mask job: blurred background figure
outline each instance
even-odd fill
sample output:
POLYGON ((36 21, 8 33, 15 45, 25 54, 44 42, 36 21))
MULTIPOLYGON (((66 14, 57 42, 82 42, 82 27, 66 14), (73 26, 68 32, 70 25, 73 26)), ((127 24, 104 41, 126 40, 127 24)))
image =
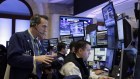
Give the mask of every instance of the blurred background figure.
POLYGON ((70 50, 69 54, 70 53, 74 53, 75 51, 75 46, 76 42, 72 41, 69 46, 70 50))
POLYGON ((5 46, 0 44, 0 79, 3 79, 4 77, 5 72, 7 63, 7 50, 5 46))

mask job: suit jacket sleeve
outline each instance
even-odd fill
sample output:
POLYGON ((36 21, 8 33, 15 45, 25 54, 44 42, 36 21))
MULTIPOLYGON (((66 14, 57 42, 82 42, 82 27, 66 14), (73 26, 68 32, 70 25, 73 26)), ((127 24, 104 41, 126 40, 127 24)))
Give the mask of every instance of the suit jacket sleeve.
POLYGON ((25 69, 31 69, 32 68, 33 70, 33 56, 28 55, 24 55, 26 51, 26 47, 24 46, 29 46, 28 42, 27 41, 21 33, 21 35, 19 34, 14 34, 10 39, 10 41, 7 54, 8 62, 9 65, 13 67, 25 69))

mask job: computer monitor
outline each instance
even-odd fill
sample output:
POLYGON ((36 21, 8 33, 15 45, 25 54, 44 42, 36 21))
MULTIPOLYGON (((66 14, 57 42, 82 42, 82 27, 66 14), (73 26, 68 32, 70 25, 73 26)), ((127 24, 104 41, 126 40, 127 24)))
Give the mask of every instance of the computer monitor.
POLYGON ((44 39, 41 41, 43 48, 44 46, 44 49, 47 53, 47 49, 49 46, 49 40, 48 39, 44 39))
POLYGON ((122 18, 124 19, 119 19, 117 22, 117 28, 118 40, 123 41, 124 45, 124 48, 127 48, 131 42, 132 40, 132 33, 131 29, 132 31, 131 26, 127 20, 128 19, 122 18))
POLYGON ((52 38, 48 40, 50 41, 49 42, 50 46, 57 46, 58 42, 58 38, 52 38))
POLYGON ((73 22, 71 23, 70 24, 70 31, 72 36, 75 37, 85 36, 84 25, 84 23, 82 22, 73 22))
POLYGON ((120 70, 120 79, 126 79, 131 76, 132 76, 134 72, 135 58, 136 56, 133 51, 128 49, 124 49, 122 52, 121 62, 120 65, 121 63, 120 70))
POLYGON ((90 51, 90 54, 87 60, 88 61, 89 61, 93 62, 94 60, 94 53, 95 51, 93 47, 90 51))
POLYGON ((107 48, 95 48, 94 56, 94 60, 97 61, 106 61, 107 48))
POLYGON ((59 21, 60 35, 70 35, 71 34, 70 31, 70 27, 71 23, 73 25, 79 24, 83 24, 81 25, 85 27, 88 26, 86 25, 93 24, 93 19, 91 18, 84 17, 80 17, 66 16, 60 16, 59 21), (81 23, 82 22, 84 23, 81 23))
POLYGON ((70 22, 69 22, 67 17, 61 17, 59 18, 60 22, 59 25, 60 35, 70 35, 70 22))
POLYGON ((84 40, 84 37, 75 37, 72 39, 76 42, 80 40, 84 40))
POLYGON ((101 32, 97 32, 97 45, 107 45, 107 31, 99 31, 101 32))
POLYGON ((117 21, 117 29, 118 33, 117 31, 118 35, 118 40, 124 40, 124 32, 123 23, 123 19, 121 19, 117 21))
POLYGON ((68 45, 73 41, 73 38, 70 36, 61 36, 60 38, 61 42, 63 42, 68 45))
POLYGON ((115 15, 115 10, 113 4, 113 2, 109 2, 109 4, 108 4, 104 7, 102 8, 102 12, 105 24, 105 25, 107 28, 115 25, 116 24, 115 15))
POLYGON ((91 32, 90 33, 90 42, 92 47, 97 45, 97 31, 95 30, 91 32))
POLYGON ((115 36, 115 28, 113 27, 111 27, 107 29, 107 36, 108 34, 107 39, 107 44, 108 48, 113 49, 117 48, 116 47, 115 36))
POLYGON ((114 50, 112 49, 107 49, 107 52, 105 64, 105 68, 109 69, 111 71, 113 66, 114 54, 114 50))

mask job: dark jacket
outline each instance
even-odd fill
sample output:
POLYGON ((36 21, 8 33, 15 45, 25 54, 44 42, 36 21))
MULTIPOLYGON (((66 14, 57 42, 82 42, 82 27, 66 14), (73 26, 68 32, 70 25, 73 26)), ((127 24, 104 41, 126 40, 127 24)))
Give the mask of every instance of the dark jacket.
POLYGON ((75 53, 70 53, 69 55, 65 57, 65 59, 64 63, 73 62, 80 70, 82 77, 82 79, 88 79, 89 77, 89 71, 87 67, 82 58, 77 58, 75 53))
POLYGON ((7 55, 8 60, 7 61, 10 66, 10 74, 9 79, 28 79, 28 76, 32 73, 33 69, 33 54, 34 56, 33 49, 30 35, 29 34, 27 29, 26 31, 22 32, 20 32, 13 34, 11 38, 10 39, 8 50, 7 55))

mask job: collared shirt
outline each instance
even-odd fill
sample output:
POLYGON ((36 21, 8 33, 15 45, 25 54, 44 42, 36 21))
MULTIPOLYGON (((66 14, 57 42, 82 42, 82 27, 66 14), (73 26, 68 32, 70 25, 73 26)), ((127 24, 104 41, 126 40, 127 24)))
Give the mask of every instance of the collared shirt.
MULTIPOLYGON (((33 61, 33 65, 34 67, 32 73, 35 74, 36 74, 36 63, 35 59, 35 55, 34 53, 33 61)), ((33 40, 35 39, 32 34, 30 30, 28 28, 28 31, 31 37, 32 44, 33 46, 33 40)))

